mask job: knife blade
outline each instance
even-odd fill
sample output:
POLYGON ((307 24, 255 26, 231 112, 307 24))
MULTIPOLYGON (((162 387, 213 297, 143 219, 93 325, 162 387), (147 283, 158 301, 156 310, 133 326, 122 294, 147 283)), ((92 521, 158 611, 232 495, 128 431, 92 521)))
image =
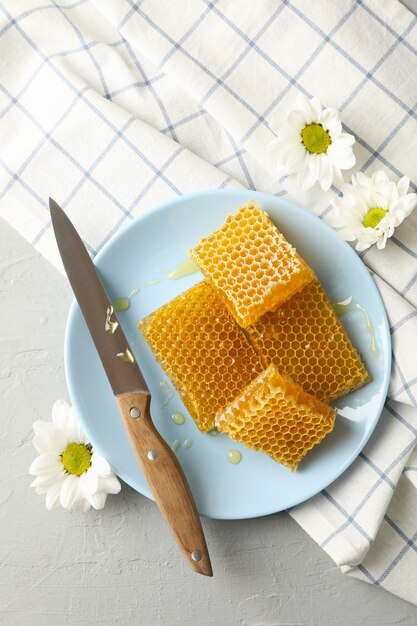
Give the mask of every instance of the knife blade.
POLYGON ((212 576, 210 559, 203 531, 190 488, 176 456, 155 428, 150 413, 150 392, 123 331, 117 319, 98 272, 75 227, 58 204, 50 197, 49 204, 54 233, 65 270, 110 384, 127 432, 132 450, 162 513, 187 561, 193 570, 203 575, 212 576))

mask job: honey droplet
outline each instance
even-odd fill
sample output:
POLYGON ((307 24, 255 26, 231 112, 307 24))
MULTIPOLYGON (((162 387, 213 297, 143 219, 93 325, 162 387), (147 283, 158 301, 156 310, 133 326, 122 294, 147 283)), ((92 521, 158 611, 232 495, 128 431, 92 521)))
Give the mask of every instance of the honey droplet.
POLYGON ((181 413, 179 412, 171 414, 171 418, 172 420, 175 424, 180 425, 184 424, 185 420, 184 415, 181 413))
POLYGON ((192 259, 188 258, 180 263, 167 274, 166 278, 169 280, 178 280, 182 278, 195 273, 199 271, 199 269, 195 262, 192 259))
POLYGON ((161 406, 162 409, 167 407, 165 406, 167 406, 174 395, 174 393, 166 381, 160 381, 159 386, 164 389, 167 394, 167 396, 161 406))
POLYGON ((241 452, 235 449, 231 449, 228 453, 227 456, 227 460, 232 464, 239 464, 242 458, 242 456, 241 452))
POLYGON ((114 301, 114 309, 118 311, 125 311, 129 309, 130 305, 130 299, 128 298, 119 298, 114 301))

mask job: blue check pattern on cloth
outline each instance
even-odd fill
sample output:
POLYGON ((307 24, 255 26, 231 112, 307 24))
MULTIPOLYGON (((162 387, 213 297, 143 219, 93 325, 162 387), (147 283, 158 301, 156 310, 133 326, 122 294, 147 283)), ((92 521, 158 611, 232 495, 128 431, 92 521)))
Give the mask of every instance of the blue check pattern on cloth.
MULTIPOLYGON (((0 0, 0 213, 62 271, 49 220, 47 197, 55 196, 77 225, 93 256, 118 229, 161 200, 199 189, 242 186, 287 196, 326 219, 339 189, 301 193, 277 180, 266 146, 274 137, 274 127, 299 92, 318 96, 325 104, 340 109, 345 128, 356 136, 357 167, 369 173, 382 168, 393 178, 408 174, 417 190, 417 18, 396 1, 354 0, 336 3, 329 0, 288 0, 240 4, 229 0, 162 3, 157 0, 79 0, 55 2, 48 0, 0 0)), ((374 436, 344 476, 307 503, 289 511, 293 518, 325 549, 345 573, 384 588, 417 604, 417 539, 417 369, 414 356, 417 352, 417 215, 412 216, 398 229, 384 251, 370 250, 362 254, 379 287, 389 315, 394 355, 389 397, 374 436)))

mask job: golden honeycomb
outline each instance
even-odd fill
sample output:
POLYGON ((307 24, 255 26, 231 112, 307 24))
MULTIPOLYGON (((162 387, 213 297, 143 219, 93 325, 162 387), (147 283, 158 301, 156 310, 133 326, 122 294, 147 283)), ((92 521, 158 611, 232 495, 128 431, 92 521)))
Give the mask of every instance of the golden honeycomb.
POLYGON ((266 313, 253 327, 247 329, 252 344, 261 357, 265 366, 273 362, 279 371, 287 374, 306 391, 323 401, 330 402, 371 380, 366 369, 335 313, 323 289, 318 280, 314 280, 273 312, 266 313))
POLYGON ((261 451, 267 454, 275 461, 284 465, 294 471, 305 454, 318 443, 333 429, 336 411, 307 393, 296 383, 286 376, 281 374, 271 365, 249 384, 240 395, 231 402, 225 410, 216 416, 215 424, 219 430, 228 434, 231 439, 241 442, 246 447, 261 451))
POLYGON ((216 289, 237 323, 244 328, 254 323, 265 313, 277 307, 313 279, 314 275, 312 271, 296 252, 294 248, 277 229, 268 216, 256 203, 250 201, 234 214, 227 216, 224 225, 199 241, 198 245, 190 251, 190 255, 201 270, 205 277, 216 289))
POLYGON ((263 369, 260 357, 255 352, 212 287, 207 282, 202 281, 142 320, 138 325, 158 361, 178 391, 187 409, 201 431, 207 431, 213 428, 215 415, 237 396, 263 369))

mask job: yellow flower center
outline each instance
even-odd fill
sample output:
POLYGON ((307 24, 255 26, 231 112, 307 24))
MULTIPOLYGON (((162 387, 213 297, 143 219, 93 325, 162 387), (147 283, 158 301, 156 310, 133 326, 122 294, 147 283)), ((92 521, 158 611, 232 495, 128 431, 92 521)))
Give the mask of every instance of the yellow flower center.
POLYGON ((309 153, 320 154, 325 153, 332 142, 331 138, 327 130, 319 123, 314 122, 307 125, 302 129, 301 134, 302 142, 309 153))
POLYGON ((62 462, 65 469, 69 474, 73 474, 79 476, 85 472, 90 467, 92 454, 90 448, 86 445, 73 442, 69 444, 62 454, 62 462))
POLYGON ((363 224, 365 227, 376 228, 388 211, 380 207, 376 207, 370 209, 365 216, 363 220, 363 224))

